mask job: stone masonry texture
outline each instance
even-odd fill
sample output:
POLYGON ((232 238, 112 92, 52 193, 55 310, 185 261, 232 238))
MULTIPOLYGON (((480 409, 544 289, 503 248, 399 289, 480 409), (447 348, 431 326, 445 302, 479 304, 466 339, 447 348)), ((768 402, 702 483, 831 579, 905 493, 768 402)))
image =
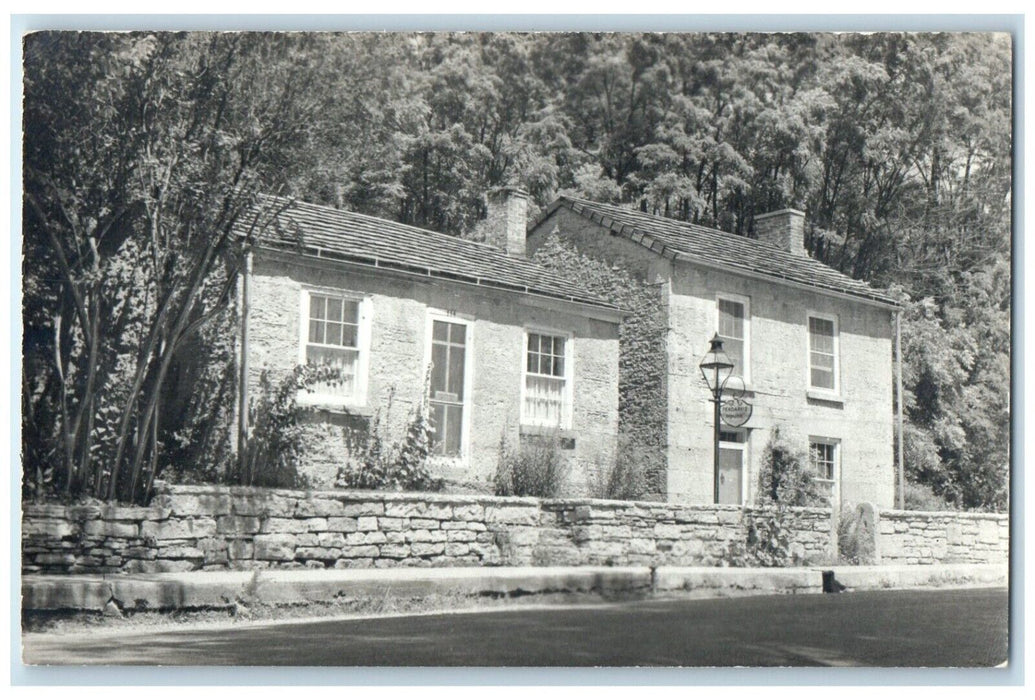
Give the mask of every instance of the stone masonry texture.
POLYGON ((433 475, 445 478, 453 491, 491 492, 501 439, 516 445, 522 432, 520 409, 525 329, 568 332, 573 338, 573 408, 570 428, 575 445, 564 451, 570 465, 570 495, 586 495, 594 471, 613 462, 618 425, 618 323, 614 320, 599 320, 569 304, 503 291, 366 271, 274 253, 257 255, 250 285, 249 392, 255 397, 264 371, 274 381, 287 376, 300 361, 300 301, 303 288, 359 293, 366 300, 371 320, 366 404, 342 410, 317 411, 307 427, 307 443, 299 471, 309 488, 331 488, 338 469, 345 460, 345 428, 364 425, 379 408, 390 441, 402 439, 408 419, 424 391, 429 349, 429 315, 436 313, 472 324, 468 358, 470 383, 464 455, 461 459, 433 459, 429 465, 433 475))
MULTIPOLYGON (((148 507, 24 505, 22 523, 22 569, 24 573, 145 573, 202 570, 238 570, 297 568, 602 565, 717 565, 731 542, 744 539, 743 509, 733 506, 688 506, 663 503, 399 493, 279 490, 248 487, 162 486, 148 507)), ((800 508, 793 537, 798 553, 817 563, 829 562, 832 549, 830 510, 800 508)))
POLYGON ((711 396, 697 368, 717 327, 719 294, 747 300, 749 318, 749 369, 743 397, 753 405, 753 414, 745 426, 746 468, 743 477, 743 503, 753 502, 765 446, 776 429, 804 454, 812 438, 839 442, 838 507, 868 501, 879 507, 892 507, 894 498, 892 316, 890 309, 683 261, 664 258, 562 207, 538 224, 529 235, 529 249, 533 251, 546 234, 554 232, 586 254, 629 270, 659 289, 669 333, 666 340, 667 472, 666 499, 671 502, 710 503, 713 497, 712 451, 713 429, 711 396), (838 319, 839 393, 831 396, 808 390, 808 313, 817 313, 838 319))
POLYGON ((933 564, 1006 562, 1009 555, 1009 517, 1005 514, 983 513, 931 512, 879 510, 873 527, 876 537, 876 556, 880 564, 933 564))

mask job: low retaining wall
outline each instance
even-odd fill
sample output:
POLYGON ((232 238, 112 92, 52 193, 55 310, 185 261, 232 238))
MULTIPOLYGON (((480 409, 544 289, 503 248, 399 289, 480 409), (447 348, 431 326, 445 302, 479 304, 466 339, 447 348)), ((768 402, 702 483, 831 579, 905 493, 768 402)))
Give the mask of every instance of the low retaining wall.
POLYGON ((963 512, 931 512, 888 510, 879 510, 873 528, 876 535, 875 552, 877 561, 882 564, 942 564, 965 563, 998 563, 1007 561, 1009 554, 1009 516, 1005 514, 963 512))
MULTIPOLYGON (((22 524, 22 570, 26 573, 171 572, 197 570, 288 568, 358 568, 408 566, 717 565, 730 543, 746 538, 741 507, 585 500, 547 500, 457 495, 275 490, 239 487, 169 486, 162 488, 148 507, 24 505, 22 524)), ((829 509, 795 509, 797 523, 790 539, 806 561, 831 562, 833 538, 829 509)))

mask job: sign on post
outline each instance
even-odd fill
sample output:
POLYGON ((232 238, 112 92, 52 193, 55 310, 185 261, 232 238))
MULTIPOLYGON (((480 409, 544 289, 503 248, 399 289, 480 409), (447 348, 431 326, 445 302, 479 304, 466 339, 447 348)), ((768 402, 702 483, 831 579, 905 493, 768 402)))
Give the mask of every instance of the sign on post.
POLYGON ((723 422, 732 427, 740 427, 746 424, 752 414, 753 409, 752 405, 740 398, 732 398, 722 402, 720 409, 720 414, 723 422))

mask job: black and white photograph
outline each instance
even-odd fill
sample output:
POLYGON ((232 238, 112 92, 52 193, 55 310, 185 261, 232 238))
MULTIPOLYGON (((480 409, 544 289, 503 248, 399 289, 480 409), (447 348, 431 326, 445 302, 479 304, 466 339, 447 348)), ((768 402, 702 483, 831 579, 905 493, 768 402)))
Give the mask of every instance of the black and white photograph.
POLYGON ((62 667, 826 668, 832 682, 844 668, 1009 670, 1014 244, 1014 35, 1009 31, 211 31, 43 29, 16 35, 20 142, 20 222, 19 378, 20 489, 11 595, 20 596, 20 659, 27 669, 62 667))

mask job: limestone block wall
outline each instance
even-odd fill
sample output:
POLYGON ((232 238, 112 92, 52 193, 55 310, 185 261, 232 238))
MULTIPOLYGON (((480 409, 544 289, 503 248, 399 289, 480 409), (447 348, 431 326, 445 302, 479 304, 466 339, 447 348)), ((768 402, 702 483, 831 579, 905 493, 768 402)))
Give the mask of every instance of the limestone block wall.
MULTIPOLYGON (((750 513, 761 513, 761 509, 722 505, 680 505, 649 502, 589 501, 551 501, 543 501, 538 544, 535 553, 545 562, 552 564, 585 565, 719 565, 733 541, 743 541, 746 536, 744 516, 750 513)), ((796 508, 792 536, 792 550, 807 561, 818 563, 830 562, 836 543, 832 539, 830 510, 821 508, 796 508)))
POLYGON ((1009 556, 1009 518, 1008 514, 982 513, 933 512, 878 510, 873 528, 876 535, 875 550, 879 563, 887 564, 1005 563, 1009 556))
MULTIPOLYGON (((731 541, 746 536, 741 509, 730 506, 680 506, 660 503, 583 500, 548 500, 431 494, 278 490, 241 487, 163 486, 149 507, 23 505, 22 532, 22 570, 26 573, 99 573, 284 568, 408 567, 526 565, 716 565, 731 541)), ((832 543, 829 509, 800 509, 793 538, 801 554, 816 562, 829 561, 832 543)))
POLYGON ((533 298, 516 293, 389 274, 381 270, 376 274, 338 264, 269 252, 256 255, 250 286, 249 353, 249 392, 256 397, 263 372, 275 382, 288 375, 300 360, 300 301, 303 288, 340 291, 361 295, 366 301, 370 332, 366 400, 362 405, 316 412, 306 428, 308 437, 300 471, 306 487, 330 488, 346 454, 345 428, 364 428, 379 409, 389 443, 402 439, 411 412, 421 399, 430 358, 429 315, 436 314, 469 324, 467 412, 462 459, 432 459, 431 472, 448 480, 455 491, 491 492, 502 437, 516 445, 522 432, 520 409, 526 329, 571 333, 572 342, 572 410, 569 448, 564 451, 571 467, 570 489, 573 495, 586 495, 592 472, 613 463, 618 426, 618 322, 593 318, 562 302, 533 298))

